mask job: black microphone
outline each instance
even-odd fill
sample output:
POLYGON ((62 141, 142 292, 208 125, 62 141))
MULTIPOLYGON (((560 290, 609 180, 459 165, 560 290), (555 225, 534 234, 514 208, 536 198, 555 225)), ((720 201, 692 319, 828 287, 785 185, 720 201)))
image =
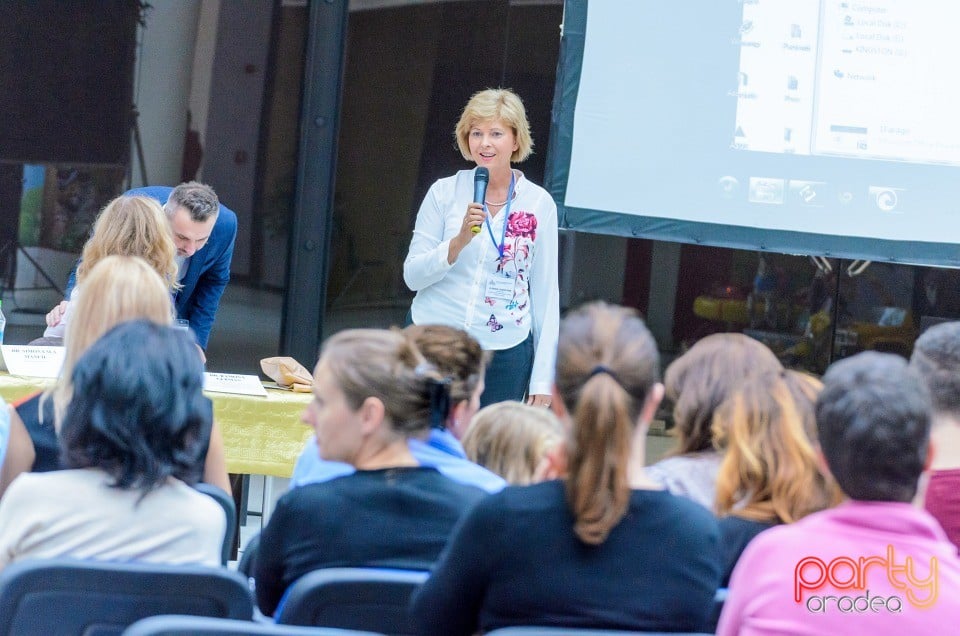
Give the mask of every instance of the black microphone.
MULTIPOLYGON (((484 205, 484 201, 489 179, 489 170, 485 167, 478 167, 475 172, 474 185, 474 196, 473 201, 484 205)), ((471 231, 475 234, 481 231, 480 225, 471 227, 471 231)))

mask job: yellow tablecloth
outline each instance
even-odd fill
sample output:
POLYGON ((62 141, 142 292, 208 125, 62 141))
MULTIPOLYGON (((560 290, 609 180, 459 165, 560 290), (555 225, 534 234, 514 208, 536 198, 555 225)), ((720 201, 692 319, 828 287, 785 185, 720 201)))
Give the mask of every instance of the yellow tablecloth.
MULTIPOLYGON (((227 469, 229 473, 265 475, 290 478, 296 459, 313 430, 300 422, 300 415, 311 397, 310 393, 299 393, 267 388, 267 397, 248 396, 209 392, 205 394, 213 401, 215 418, 223 433, 227 469)), ((26 378, 0 373, 0 395, 9 403, 50 386, 53 381, 37 378, 26 378)))
POLYGON ((0 373, 0 394, 7 403, 12 402, 36 392, 52 385, 53 381, 39 378, 26 378, 18 376, 12 376, 5 373, 0 373))
POLYGON ((266 475, 280 477, 291 477, 296 460, 312 432, 311 428, 301 423, 300 415, 313 396, 309 393, 299 393, 267 388, 267 398, 219 393, 207 393, 214 405, 214 416, 221 428, 224 438, 227 469, 229 473, 266 475))

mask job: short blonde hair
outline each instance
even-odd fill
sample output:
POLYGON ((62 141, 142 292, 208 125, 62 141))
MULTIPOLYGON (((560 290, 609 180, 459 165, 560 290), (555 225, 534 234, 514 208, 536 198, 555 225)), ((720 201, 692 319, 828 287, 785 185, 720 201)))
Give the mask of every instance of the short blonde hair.
POLYGON ((470 99, 465 107, 455 128, 456 141, 463 157, 468 161, 472 160, 468 139, 471 127, 479 123, 501 121, 510 126, 516 138, 517 148, 511 155, 511 162, 522 162, 532 153, 534 144, 530 132, 529 125, 523 104, 519 97, 509 89, 488 89, 475 93, 470 99))
POLYGON ((111 255, 133 256, 141 258, 163 279, 169 291, 178 288, 177 275, 176 248, 169 225, 169 221, 159 203, 150 197, 122 195, 109 202, 98 217, 94 225, 92 234, 84 246, 81 261, 77 269, 77 284, 81 286, 88 273, 104 258, 111 255))
POLYGON ((515 485, 527 485, 534 481, 535 471, 547 452, 563 439, 563 429, 561 423, 549 410, 532 406, 519 402, 501 402, 482 408, 472 419, 462 441, 465 453, 470 460, 501 476, 509 483, 515 485))
POLYGON ((67 325, 64 339, 65 359, 57 384, 53 389, 57 423, 72 395, 70 377, 77 361, 95 341, 119 323, 135 319, 147 319, 162 325, 172 325, 174 308, 167 285, 147 262, 137 257, 113 255, 102 259, 87 272, 82 288, 74 300, 73 315, 67 325))

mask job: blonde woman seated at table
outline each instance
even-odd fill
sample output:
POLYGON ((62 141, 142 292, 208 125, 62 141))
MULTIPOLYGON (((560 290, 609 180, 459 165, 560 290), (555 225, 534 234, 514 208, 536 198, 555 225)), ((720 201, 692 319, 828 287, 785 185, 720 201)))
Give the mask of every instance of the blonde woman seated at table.
POLYGON ((446 421, 450 407, 449 382, 425 359, 410 334, 394 330, 356 329, 339 332, 324 343, 314 374, 314 398, 304 413, 302 420, 315 429, 321 459, 348 463, 356 472, 321 483, 309 484, 289 491, 279 501, 261 537, 254 569, 257 602, 264 615, 273 615, 287 587, 309 571, 327 567, 364 566, 428 569, 438 556, 459 516, 485 494, 481 489, 456 482, 430 467, 420 466, 408 447, 408 440, 446 421))
POLYGON ((549 464, 547 456, 563 438, 563 429, 561 423, 551 411, 519 402, 501 402, 482 408, 474 417, 463 438, 463 447, 469 459, 501 476, 512 485, 525 485, 542 481, 549 464))
POLYGON ((687 497, 713 511, 716 491, 716 476, 723 458, 723 450, 714 447, 711 425, 715 409, 730 395, 745 378, 757 373, 781 371, 783 367, 771 350, 758 341, 739 333, 710 334, 698 341, 668 367, 665 376, 666 397, 673 405, 673 433, 677 439, 676 447, 663 459, 647 467, 647 473, 650 478, 666 487, 670 492, 687 497))
POLYGON ((750 541, 761 532, 776 525, 792 523, 812 513, 839 504, 842 496, 835 483, 820 470, 815 448, 816 440, 808 437, 804 422, 815 421, 814 406, 817 392, 812 391, 817 380, 793 372, 766 373, 748 378, 715 412, 712 426, 718 447, 727 448, 718 474, 716 509, 721 530, 722 586, 726 587, 736 562, 750 541))
POLYGON ((203 438, 201 431, 210 426, 210 408, 202 393, 203 369, 188 333, 144 320, 119 324, 95 343, 76 361, 69 376, 74 395, 66 406, 60 431, 64 470, 19 476, 0 501, 0 568, 20 559, 70 557, 83 559, 181 564, 194 563, 218 566, 226 521, 221 508, 213 499, 191 488, 202 472, 203 438))
POLYGON ((510 626, 539 626, 646 631, 703 631, 708 627, 713 598, 719 582, 718 525, 712 514, 703 507, 668 492, 644 475, 646 433, 662 396, 656 342, 633 310, 596 303, 573 312, 561 322, 552 404, 566 429, 566 438, 551 460, 563 478, 525 487, 509 487, 480 501, 465 515, 428 579, 412 599, 412 613, 417 634, 444 636, 468 635, 510 626))
MULTIPOLYGON (((110 256, 103 259, 88 272, 84 280, 85 292, 77 298, 73 314, 76 319, 69 324, 66 335, 64 364, 55 386, 45 392, 35 394, 12 405, 10 444, 0 472, 0 495, 16 476, 24 472, 45 472, 62 468, 57 432, 66 406, 72 394, 70 375, 76 362, 83 353, 110 328, 123 321, 144 318, 163 325, 172 324, 172 304, 168 287, 155 271, 142 259, 126 256, 110 256)), ((202 480, 230 492, 229 481, 227 477, 223 443, 219 427, 215 422, 201 430, 205 454, 202 480)), ((212 404, 207 400, 207 407, 212 411, 212 404)))
POLYGON ((43 336, 45 344, 61 344, 67 327, 75 312, 75 304, 87 274, 104 258, 111 255, 137 256, 145 260, 163 279, 168 289, 168 293, 173 293, 178 287, 177 278, 176 247, 172 238, 167 219, 159 203, 150 197, 122 195, 110 201, 104 208, 95 222, 91 236, 84 246, 81 259, 77 266, 76 277, 77 283, 71 292, 69 300, 58 323, 45 329, 43 336))

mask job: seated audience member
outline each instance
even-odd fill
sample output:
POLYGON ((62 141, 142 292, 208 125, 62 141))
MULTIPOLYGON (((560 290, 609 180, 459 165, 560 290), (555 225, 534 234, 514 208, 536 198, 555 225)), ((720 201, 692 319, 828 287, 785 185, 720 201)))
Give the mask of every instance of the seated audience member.
POLYGON ((640 318, 631 310, 595 302, 569 314, 561 323, 552 406, 566 428, 566 439, 553 454, 552 462, 564 478, 524 487, 509 487, 480 501, 462 520, 428 580, 412 598, 412 613, 418 634, 451 636, 472 634, 509 626, 533 625, 644 631, 701 631, 708 627, 714 594, 719 582, 718 525, 709 511, 685 498, 672 495, 645 475, 643 464, 647 431, 662 396, 656 343, 640 318))
POLYGON ((158 273, 168 286, 168 293, 173 293, 177 287, 176 247, 170 234, 168 223, 160 205, 151 197, 122 195, 109 202, 97 218, 90 238, 84 246, 82 256, 76 271, 76 284, 70 292, 70 301, 63 304, 63 314, 58 324, 45 328, 44 337, 48 344, 61 344, 84 280, 88 272, 105 257, 112 255, 136 256, 142 258, 158 273))
POLYGON ((314 399, 303 414, 303 421, 314 428, 323 460, 345 462, 354 468, 354 473, 320 483, 310 484, 289 491, 279 501, 261 537, 254 569, 258 605, 265 615, 272 615, 286 589, 303 574, 325 567, 364 566, 428 569, 445 544, 452 528, 465 510, 485 494, 481 489, 455 482, 429 467, 420 466, 410 451, 407 440, 446 420, 450 406, 449 383, 421 354, 411 334, 389 330, 356 329, 339 332, 324 343, 314 374, 314 399))
POLYGON ((714 448, 711 424, 714 411, 747 376, 756 373, 781 370, 782 366, 770 349, 758 341, 738 333, 719 333, 703 337, 668 367, 665 376, 666 397, 673 403, 673 433, 677 438, 677 445, 670 455, 646 468, 648 476, 668 489, 672 493, 685 496, 710 509, 714 509, 717 473, 723 458, 722 450, 714 448))
POLYGON ((64 470, 18 476, 0 502, 0 568, 20 559, 66 557, 85 559, 179 564, 194 563, 218 566, 225 525, 223 511, 214 500, 190 487, 202 473, 202 430, 210 427, 210 409, 202 393, 203 369, 191 337, 181 331, 144 320, 119 324, 88 348, 71 369, 70 382, 74 395, 66 406, 60 432, 64 470))
MULTIPOLYGON (((210 186, 196 182, 186 182, 175 187, 153 186, 129 190, 124 196, 150 197, 162 205, 167 221, 168 232, 175 244, 178 288, 174 300, 176 318, 187 320, 199 346, 206 349, 212 325, 224 290, 229 281, 232 256, 237 230, 237 219, 235 213, 220 203, 216 194, 210 186)), ((60 321, 66 305, 62 302, 46 316, 47 326, 54 326, 60 321)), ((67 285, 68 298, 74 283, 72 275, 67 285)))
POLYGON ((868 351, 832 364, 823 378, 824 387, 815 405, 819 444, 826 467, 849 500, 836 507, 811 514, 797 522, 766 530, 750 542, 733 571, 717 634, 859 634, 888 635, 944 633, 960 621, 960 560, 941 527, 929 513, 911 504, 921 473, 930 460, 929 434, 931 401, 927 388, 901 357, 868 351))
POLYGON ((820 470, 814 445, 804 429, 804 419, 813 419, 815 397, 795 397, 789 383, 809 382, 787 372, 769 373, 749 377, 715 412, 712 425, 716 435, 718 446, 726 449, 718 474, 716 507, 721 533, 722 586, 726 588, 734 565, 745 547, 758 533, 775 525, 793 522, 811 513, 840 503, 840 495, 834 484, 820 470))
POLYGON ((948 322, 935 325, 926 330, 914 344, 910 365, 919 374, 930 391, 933 403, 933 413, 931 437, 934 453, 924 495, 924 506, 940 523, 953 543, 960 549, 960 322, 948 322))
MULTIPOLYGON (((450 394, 452 405, 447 420, 431 428, 425 439, 411 438, 409 444, 411 452, 422 466, 434 467, 446 476, 459 482, 480 487, 489 492, 499 491, 507 484, 501 477, 468 459, 459 440, 479 407, 479 397, 483 390, 484 367, 487 355, 482 350, 478 342, 463 330, 441 325, 410 326, 403 330, 413 338, 426 360, 436 366, 441 374, 450 379, 450 394)), ((297 460, 291 480, 291 488, 311 483, 317 483, 352 473, 354 469, 349 464, 321 459, 314 436, 310 438, 297 460)))
POLYGON ((463 447, 469 459, 499 475, 512 485, 526 485, 543 480, 543 472, 546 466, 547 453, 555 448, 563 437, 563 427, 552 411, 518 402, 500 402, 483 408, 475 415, 463 438, 463 447))
MULTIPOLYGON (((172 306, 168 286, 146 262, 138 258, 126 256, 110 256, 101 260, 84 276, 83 283, 84 289, 75 302, 73 317, 66 331, 64 364, 57 382, 51 390, 33 395, 12 405, 10 445, 0 473, 0 494, 21 472, 45 472, 62 468, 58 432, 63 413, 72 393, 71 372, 78 358, 110 328, 123 321, 143 318, 165 326, 172 323, 172 306)), ((219 428, 215 422, 201 430, 205 465, 202 480, 230 492, 225 463, 223 443, 219 428)), ((207 408, 212 411, 212 404, 207 400, 207 408)))

